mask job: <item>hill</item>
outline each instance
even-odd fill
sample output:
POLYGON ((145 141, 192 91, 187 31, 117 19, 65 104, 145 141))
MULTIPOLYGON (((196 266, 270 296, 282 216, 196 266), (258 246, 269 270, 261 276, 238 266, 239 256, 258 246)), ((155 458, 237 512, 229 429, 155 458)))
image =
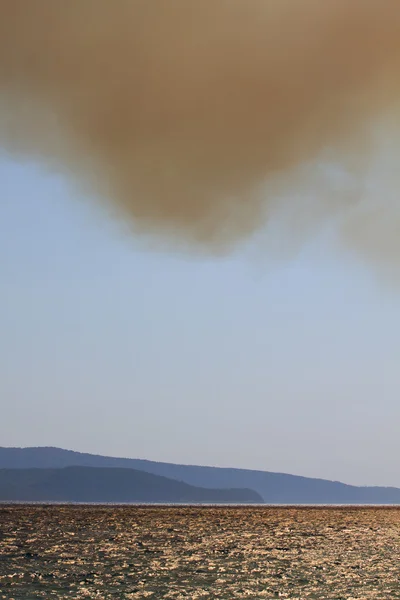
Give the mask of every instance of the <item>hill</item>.
POLYGON ((125 468, 131 468, 181 481, 194 486, 209 488, 244 488, 256 491, 262 498, 264 502, 280 504, 400 504, 400 489, 380 487, 357 487, 337 482, 278 473, 240 469, 181 465, 136 459, 116 458, 81 453, 55 448, 0 448, 0 468, 23 468, 38 467, 57 468, 74 465, 79 466, 125 468))
POLYGON ((0 501, 109 502, 164 503, 262 503, 262 499, 255 491, 243 489, 209 489, 196 487, 179 481, 133 469, 84 467, 71 466, 57 469, 41 468, 17 469, 0 469, 0 501))

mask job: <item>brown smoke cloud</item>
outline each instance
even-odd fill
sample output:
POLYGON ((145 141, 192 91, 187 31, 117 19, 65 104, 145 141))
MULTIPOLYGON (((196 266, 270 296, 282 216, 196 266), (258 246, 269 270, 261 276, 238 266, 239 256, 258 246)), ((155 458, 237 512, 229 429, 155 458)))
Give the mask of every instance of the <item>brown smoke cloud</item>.
POLYGON ((378 190, 366 184, 375 152, 389 136, 391 144, 387 157, 397 152, 400 87, 400 0, 0 0, 0 142, 7 151, 40 159, 51 168, 60 168, 110 203, 115 213, 131 217, 137 229, 203 244, 212 249, 236 243, 262 225, 272 215, 282 215, 294 231, 308 232, 343 213, 342 238, 375 254, 396 253, 396 223, 400 224, 400 214, 394 192, 397 168, 394 164, 389 177, 374 178, 378 190), (343 172, 325 175, 317 165, 338 163, 343 172))

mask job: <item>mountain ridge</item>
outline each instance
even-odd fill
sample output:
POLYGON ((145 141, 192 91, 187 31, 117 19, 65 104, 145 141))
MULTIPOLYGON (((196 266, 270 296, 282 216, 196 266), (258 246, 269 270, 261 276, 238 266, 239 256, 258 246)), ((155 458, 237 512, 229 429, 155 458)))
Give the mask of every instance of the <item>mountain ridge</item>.
POLYGON ((245 469, 191 465, 183 465, 139 459, 119 458, 72 451, 54 447, 8 448, 0 447, 0 468, 29 468, 36 467, 59 468, 69 466, 78 466, 134 469, 180 481, 196 487, 215 489, 244 489, 253 490, 261 496, 264 502, 275 504, 400 504, 400 489, 393 487, 371 486, 354 486, 339 482, 287 474, 245 469))
POLYGON ((122 468, 69 466, 60 468, 0 469, 0 502, 65 502, 118 503, 233 503, 237 504, 262 503, 262 497, 250 489, 213 489, 201 488, 161 476, 132 469, 122 468))

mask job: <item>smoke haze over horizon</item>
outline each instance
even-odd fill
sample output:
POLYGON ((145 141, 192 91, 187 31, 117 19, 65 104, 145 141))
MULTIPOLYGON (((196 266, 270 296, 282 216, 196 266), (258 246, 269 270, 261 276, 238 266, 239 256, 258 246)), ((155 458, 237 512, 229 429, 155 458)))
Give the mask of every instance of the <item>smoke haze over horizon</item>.
POLYGON ((281 244, 291 246, 293 236, 306 239, 327 224, 337 224, 340 238, 373 261, 397 261, 400 247, 397 234, 400 224, 398 151, 400 136, 400 5, 397 0, 323 0, 270 0, 172 0, 166 3, 155 0, 70 0, 38 0, 29 4, 22 0, 0 0, 0 142, 4 148, 20 157, 39 159, 45 166, 62 170, 111 208, 116 217, 132 221, 134 230, 205 247, 213 252, 231 248, 265 225, 270 217, 282 217, 289 230, 281 244))

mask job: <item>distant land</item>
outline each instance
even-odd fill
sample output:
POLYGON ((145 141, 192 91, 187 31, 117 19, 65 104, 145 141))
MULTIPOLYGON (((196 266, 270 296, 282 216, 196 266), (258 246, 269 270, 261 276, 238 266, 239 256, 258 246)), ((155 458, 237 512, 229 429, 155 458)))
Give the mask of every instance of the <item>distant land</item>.
MULTIPOLYGON (((1 477, 16 477, 15 470, 25 469, 26 477, 30 477, 29 470, 44 469, 57 470, 61 482, 67 477, 76 477, 81 480, 88 476, 87 482, 95 482, 96 476, 92 470, 67 472, 62 470, 66 467, 89 467, 102 470, 98 477, 113 477, 111 471, 118 469, 121 479, 121 491, 127 480, 126 470, 134 470, 135 474, 130 481, 130 490, 139 497, 143 483, 138 479, 138 472, 161 476, 177 483, 193 486, 193 490, 176 490, 179 498, 183 494, 193 494, 193 500, 181 500, 187 502, 262 502, 274 504, 400 504, 400 489, 392 487, 359 487, 332 481, 271 472, 241 469, 183 465, 151 461, 140 459, 116 458, 77 452, 51 447, 23 448, 12 448, 0 447, 0 469, 13 470, 13 474, 2 473, 1 477), (223 489, 229 494, 229 499, 214 500, 203 500, 205 487, 209 497, 211 489, 221 495, 223 489), (250 500, 237 500, 242 495, 250 500), (196 493, 198 500, 194 500, 196 493)), ((174 502, 179 500, 162 500, 150 495, 145 502, 174 502)), ((0 483, 0 490, 4 490, 4 483, 0 483)), ((109 478, 109 485, 114 485, 109 478)))
POLYGON ((123 468, 70 466, 61 468, 0 469, 0 501, 51 502, 89 502, 158 503, 262 503, 262 497, 252 490, 240 489, 207 489, 194 486, 161 476, 133 469, 123 468))

